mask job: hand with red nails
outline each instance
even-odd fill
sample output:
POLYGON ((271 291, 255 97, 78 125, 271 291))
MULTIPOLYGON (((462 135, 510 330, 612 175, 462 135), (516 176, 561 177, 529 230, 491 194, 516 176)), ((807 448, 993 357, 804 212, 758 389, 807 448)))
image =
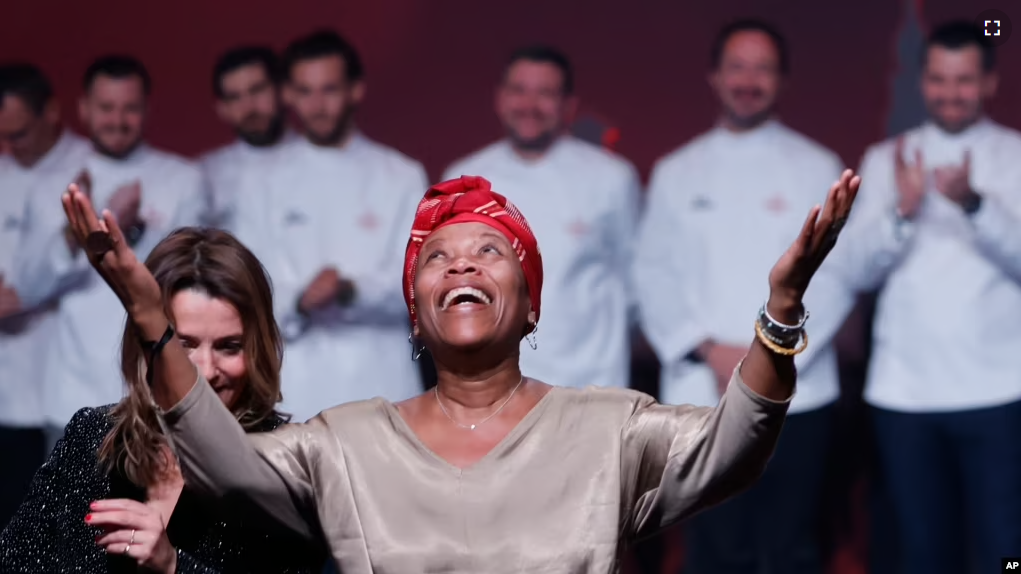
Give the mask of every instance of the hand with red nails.
POLYGON ((135 560, 143 571, 162 574, 174 574, 177 566, 177 555, 167 536, 165 522, 160 512, 151 506, 131 499, 110 499, 97 501, 91 504, 91 513, 84 518, 88 524, 101 528, 103 532, 95 541, 109 553, 129 556, 135 560))

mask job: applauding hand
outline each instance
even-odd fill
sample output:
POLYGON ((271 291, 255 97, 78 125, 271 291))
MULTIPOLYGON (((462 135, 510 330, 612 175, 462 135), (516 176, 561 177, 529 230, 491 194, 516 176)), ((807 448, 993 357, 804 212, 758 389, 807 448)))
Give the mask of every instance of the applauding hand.
POLYGON ((915 149, 913 161, 909 163, 905 158, 906 146, 905 140, 902 135, 896 142, 894 161, 894 170, 896 187, 898 192, 898 201, 897 206, 899 214, 904 218, 911 219, 917 214, 925 195, 925 173, 921 149, 915 149))
POLYGON ((21 303, 18 294, 12 285, 7 284, 2 274, 0 274, 0 319, 13 315, 22 309, 21 303))
POLYGON ((966 151, 962 164, 956 166, 936 168, 934 171, 935 187, 945 197, 966 209, 980 198, 970 184, 970 152, 966 151))

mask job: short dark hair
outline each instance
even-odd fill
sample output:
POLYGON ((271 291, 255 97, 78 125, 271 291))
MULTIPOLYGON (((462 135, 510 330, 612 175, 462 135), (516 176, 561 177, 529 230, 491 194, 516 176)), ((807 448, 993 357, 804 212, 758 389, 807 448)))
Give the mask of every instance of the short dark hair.
POLYGON ((54 96, 52 85, 40 69, 32 64, 21 62, 17 62, 0 65, 0 108, 5 97, 9 95, 19 97, 35 115, 39 115, 43 112, 47 104, 54 96))
POLYGON ((353 45, 337 33, 331 30, 321 30, 295 40, 284 51, 282 59, 283 69, 286 76, 290 80, 295 65, 300 62, 332 56, 338 56, 345 62, 346 79, 352 82, 361 80, 364 75, 363 63, 359 54, 353 45))
POLYGON ((975 24, 965 20, 955 20, 944 23, 933 29, 928 38, 922 56, 922 65, 926 66, 929 49, 936 46, 952 50, 957 50, 973 46, 979 48, 981 52, 982 65, 983 71, 990 72, 995 69, 996 61, 995 47, 984 35, 982 29, 975 24))
POLYGON ((547 45, 533 45, 517 49, 511 55, 505 68, 505 74, 515 64, 521 61, 550 64, 554 66, 561 72, 563 93, 570 96, 574 90, 574 75, 573 68, 568 58, 562 51, 547 45))
POLYGON ((776 27, 765 21, 753 18, 746 18, 733 21, 722 28, 717 34, 712 44, 711 57, 712 70, 718 69, 722 60, 723 54, 726 44, 733 35, 742 32, 759 32, 768 36, 774 45, 779 57, 780 73, 787 75, 790 70, 790 59, 786 40, 776 27))
POLYGON ((101 75, 117 79, 125 79, 133 77, 137 77, 142 81, 144 92, 147 96, 151 92, 152 84, 150 75, 144 65, 137 59, 130 56, 120 55, 107 55, 97 59, 87 68, 83 80, 83 86, 86 92, 90 90, 96 78, 101 75))
POLYGON ((222 83, 223 77, 236 70, 249 65, 260 65, 265 71, 267 76, 274 85, 280 85, 279 61, 276 54, 271 48, 264 46, 241 46, 229 50, 221 55, 214 66, 213 77, 213 90, 217 98, 222 98, 224 95, 222 83))

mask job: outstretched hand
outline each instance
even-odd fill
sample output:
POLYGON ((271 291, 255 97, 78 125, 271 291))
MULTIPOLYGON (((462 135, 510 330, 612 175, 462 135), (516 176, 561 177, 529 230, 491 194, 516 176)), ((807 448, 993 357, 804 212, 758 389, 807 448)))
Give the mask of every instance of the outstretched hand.
POLYGON ((840 178, 830 189, 823 207, 816 206, 810 212, 798 237, 774 266, 769 277, 769 281, 772 295, 782 297, 784 301, 800 302, 812 278, 836 243, 839 235, 848 218, 861 181, 850 169, 844 171, 840 178))
POLYGON ((69 230, 77 243, 85 252, 91 264, 116 294, 131 317, 136 317, 139 313, 155 311, 162 313, 162 298, 159 286, 149 270, 139 261, 127 242, 113 214, 104 209, 101 220, 97 215, 90 199, 77 184, 71 184, 61 199, 69 225, 69 230))

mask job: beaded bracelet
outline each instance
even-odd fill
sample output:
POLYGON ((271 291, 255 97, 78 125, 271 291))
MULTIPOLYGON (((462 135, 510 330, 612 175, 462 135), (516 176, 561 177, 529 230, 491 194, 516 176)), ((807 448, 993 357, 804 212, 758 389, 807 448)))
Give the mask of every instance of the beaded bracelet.
POLYGON ((786 348, 772 341, 770 337, 766 334, 760 321, 755 321, 755 327, 756 335, 760 342, 771 351, 777 354, 785 356, 794 356, 803 352, 808 347, 808 338, 807 333, 803 328, 800 332, 800 345, 794 348, 786 348))
MULTIPOLYGON (((803 331, 799 331, 788 337, 782 338, 770 333, 766 328, 762 328, 762 335, 777 345, 786 348, 794 348, 800 340, 803 331)), ((761 326, 761 322, 757 323, 762 327, 761 326)))

